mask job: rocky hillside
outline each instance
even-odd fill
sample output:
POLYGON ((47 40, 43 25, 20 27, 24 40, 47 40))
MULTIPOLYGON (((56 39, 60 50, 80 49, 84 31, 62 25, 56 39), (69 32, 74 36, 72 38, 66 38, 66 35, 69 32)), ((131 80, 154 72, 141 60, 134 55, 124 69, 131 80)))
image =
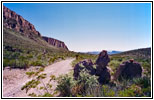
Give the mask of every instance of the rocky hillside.
POLYGON ((136 58, 145 59, 151 59, 151 47, 147 48, 142 48, 134 50, 127 51, 117 54, 112 55, 114 56, 131 56, 136 58))
POLYGON ((43 39, 51 45, 52 45, 59 48, 63 48, 67 50, 68 50, 68 49, 64 42, 61 41, 53 38, 42 36, 43 39))
POLYGON ((26 20, 24 18, 13 11, 12 11, 6 7, 4 5, 3 7, 3 25, 5 28, 10 29, 14 31, 18 32, 27 37, 37 42, 41 42, 37 40, 36 41, 36 37, 38 37, 42 40, 44 40, 51 45, 57 47, 57 48, 61 48, 67 50, 68 50, 67 46, 64 43, 64 42, 51 38, 43 37, 41 35, 35 28, 33 24, 32 24, 26 20))
POLYGON ((39 36, 41 36, 41 34, 37 31, 36 30, 34 26, 35 25, 33 25, 26 20, 21 16, 17 14, 13 11, 12 11, 6 7, 4 5, 3 8, 3 20, 4 24, 3 25, 7 28, 12 29, 18 32, 20 32, 28 36, 29 38, 31 34, 35 34, 39 36))

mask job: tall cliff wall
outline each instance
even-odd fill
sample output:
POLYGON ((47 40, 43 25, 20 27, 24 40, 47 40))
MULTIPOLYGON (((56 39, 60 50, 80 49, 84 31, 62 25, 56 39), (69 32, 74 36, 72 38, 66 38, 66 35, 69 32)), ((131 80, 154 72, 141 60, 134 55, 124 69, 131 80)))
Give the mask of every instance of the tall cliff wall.
POLYGON ((51 45, 52 45, 59 48, 63 48, 67 50, 68 50, 68 49, 64 42, 58 40, 53 38, 42 36, 43 39, 51 45))
POLYGON ((40 33, 35 29, 34 25, 29 22, 26 20, 21 16, 17 14, 13 11, 12 11, 6 7, 4 5, 3 8, 3 26, 10 29, 14 30, 21 33, 22 34, 23 34, 31 39, 35 40, 35 37, 38 36, 44 40, 51 45, 56 47, 59 48, 63 48, 67 50, 68 50, 68 49, 64 42, 58 40, 53 38, 46 37, 42 37, 40 33))
POLYGON ((3 8, 3 24, 6 28, 13 29, 18 32, 20 32, 24 34, 29 37, 30 35, 35 34, 39 36, 41 36, 41 34, 35 29, 34 25, 33 25, 26 20, 21 16, 17 14, 13 11, 12 11, 6 7, 4 5, 3 8))

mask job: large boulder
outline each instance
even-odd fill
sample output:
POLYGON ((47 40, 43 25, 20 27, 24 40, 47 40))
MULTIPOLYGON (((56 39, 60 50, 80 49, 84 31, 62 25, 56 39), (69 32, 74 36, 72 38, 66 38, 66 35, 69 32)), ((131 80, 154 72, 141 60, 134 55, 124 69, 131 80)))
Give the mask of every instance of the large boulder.
POLYGON ((100 84, 108 83, 110 81, 111 77, 109 69, 108 70, 107 66, 110 61, 110 59, 108 55, 106 50, 104 50, 101 52, 100 53, 96 61, 96 75, 99 76, 98 80, 100 84))
POLYGON ((96 63, 99 67, 104 68, 105 68, 110 61, 110 59, 108 55, 106 50, 103 50, 99 55, 99 56, 96 61, 96 63))
POLYGON ((99 55, 99 57, 97 59, 95 64, 93 64, 91 60, 89 59, 84 60, 75 65, 74 70, 74 78, 77 79, 79 77, 81 70, 85 69, 88 70, 89 74, 98 76, 98 80, 100 84, 108 83, 109 82, 111 78, 110 71, 107 67, 108 62, 109 64, 110 59, 107 53, 107 51, 103 50, 99 55), (95 65, 96 66, 96 70, 93 66, 95 65))
POLYGON ((140 64, 136 62, 132 59, 131 60, 123 62, 119 67, 116 72, 114 76, 114 79, 120 79, 118 80, 125 79, 131 79, 137 77, 141 77, 142 75, 142 68, 140 64))
POLYGON ((99 76, 98 80, 100 84, 104 84, 109 82, 111 78, 110 72, 108 68, 107 67, 103 68, 100 72, 102 72, 98 75, 99 74, 95 74, 99 76))
POLYGON ((74 77, 76 80, 79 76, 80 72, 84 69, 88 70, 91 75, 94 75, 95 73, 95 69, 93 68, 93 64, 91 60, 90 59, 86 59, 82 61, 81 61, 77 64, 75 65, 74 70, 74 77))

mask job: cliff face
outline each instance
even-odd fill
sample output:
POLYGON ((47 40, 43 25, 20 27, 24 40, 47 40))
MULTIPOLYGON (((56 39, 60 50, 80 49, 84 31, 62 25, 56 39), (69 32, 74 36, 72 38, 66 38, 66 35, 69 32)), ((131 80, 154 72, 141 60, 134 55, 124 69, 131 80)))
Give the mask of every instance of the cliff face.
POLYGON ((64 48, 65 50, 69 50, 68 49, 64 42, 58 40, 53 38, 42 36, 43 39, 51 45, 52 45, 59 48, 64 48))
POLYGON ((26 20, 21 16, 17 14, 13 11, 12 11, 6 7, 4 5, 3 7, 3 23, 5 24, 3 24, 6 28, 13 29, 18 32, 20 32, 29 37, 33 34, 35 34, 39 36, 41 36, 41 34, 37 31, 36 30, 34 26, 35 25, 33 25, 26 20))
POLYGON ((40 33, 35 29, 34 25, 33 25, 29 22, 26 20, 21 16, 17 14, 13 11, 12 11, 6 7, 4 5, 3 8, 3 26, 9 29, 11 29, 21 33, 22 34, 23 34, 31 39, 34 39, 32 40, 36 41, 36 36, 40 37, 41 38, 51 45, 56 47, 59 48, 64 48, 65 50, 69 50, 68 49, 64 42, 51 38, 46 37, 42 37, 40 33))

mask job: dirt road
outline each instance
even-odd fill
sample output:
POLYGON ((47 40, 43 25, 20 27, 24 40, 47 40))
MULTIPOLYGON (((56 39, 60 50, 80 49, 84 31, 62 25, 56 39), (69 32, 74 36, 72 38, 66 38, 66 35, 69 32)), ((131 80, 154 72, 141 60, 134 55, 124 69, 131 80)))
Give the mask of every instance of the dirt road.
MULTIPOLYGON (((32 68, 30 69, 25 70, 19 69, 14 69, 8 70, 10 69, 4 69, 3 72, 3 97, 28 97, 29 92, 30 93, 43 94, 44 91, 43 90, 39 91, 35 89, 31 89, 27 94, 26 91, 21 90, 21 88, 24 84, 33 79, 34 78, 28 78, 28 77, 25 73, 28 71, 32 71, 36 69, 32 68)), ((41 81, 45 84, 49 81, 50 77, 50 75, 55 75, 57 78, 59 75, 66 74, 72 70, 71 62, 75 59, 70 58, 65 60, 64 60, 53 64, 46 67, 45 68, 43 72, 40 73, 44 73, 46 74, 46 78, 41 81)), ((53 87, 52 86, 53 91, 55 89, 57 84, 56 81, 52 81, 51 83, 53 87)), ((39 86, 43 86, 42 82, 39 86)))

